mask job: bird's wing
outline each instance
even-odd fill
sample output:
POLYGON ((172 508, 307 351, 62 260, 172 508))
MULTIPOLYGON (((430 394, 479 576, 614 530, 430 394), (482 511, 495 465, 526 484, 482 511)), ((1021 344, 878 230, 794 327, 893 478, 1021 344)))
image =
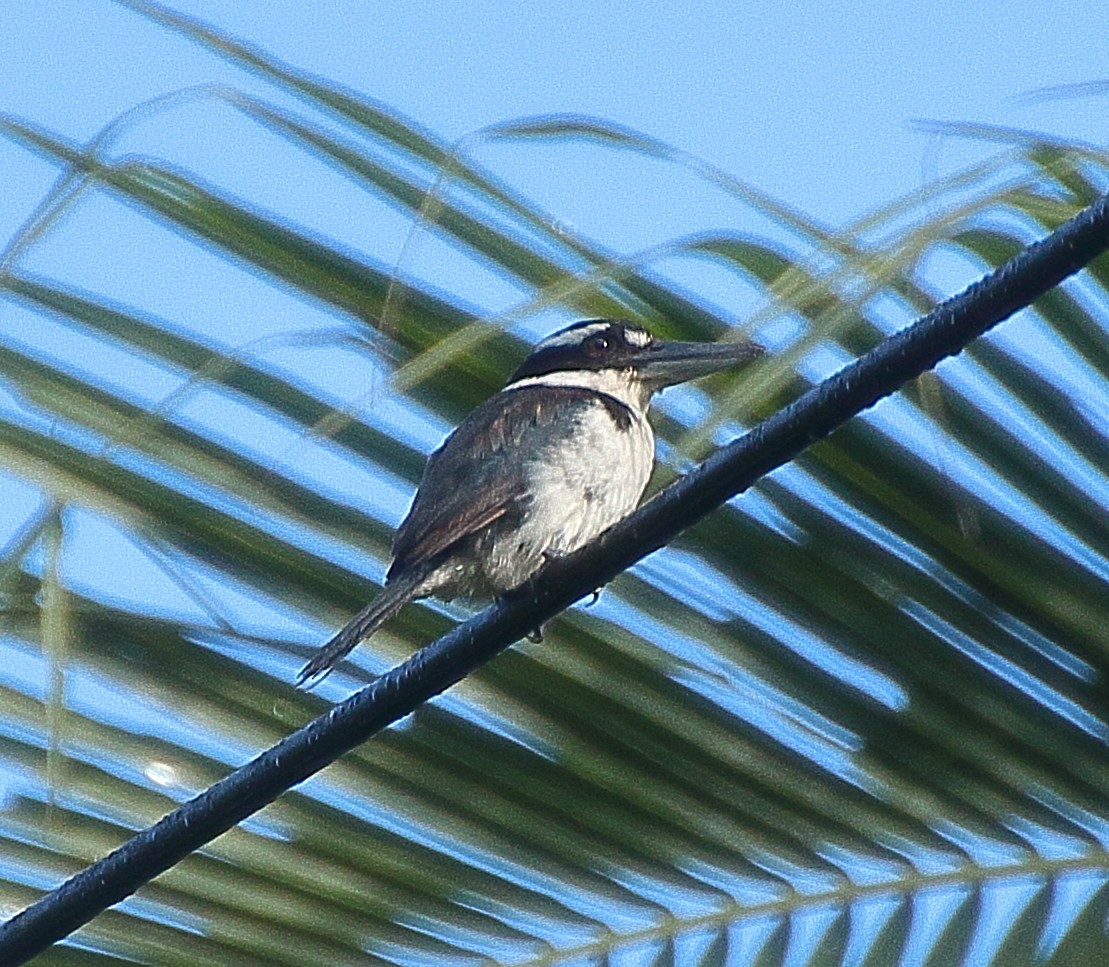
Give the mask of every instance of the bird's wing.
POLYGON ((549 424, 568 406, 589 406, 575 388, 532 385, 499 393, 477 407, 430 458, 411 510, 395 536, 390 577, 405 568, 425 563, 461 540, 478 532, 503 516, 523 508, 528 500, 527 459, 527 430, 549 424))
POLYGON ((508 494, 500 496, 487 492, 471 506, 450 509, 427 521, 416 521, 422 525, 417 532, 409 534, 398 534, 393 562, 389 572, 390 579, 402 569, 427 562, 462 539, 476 533, 506 514, 520 495, 508 494))

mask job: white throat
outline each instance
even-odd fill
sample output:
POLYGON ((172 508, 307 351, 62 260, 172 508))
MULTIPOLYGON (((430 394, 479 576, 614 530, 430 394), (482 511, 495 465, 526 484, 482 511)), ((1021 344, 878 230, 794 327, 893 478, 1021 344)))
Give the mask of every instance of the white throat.
POLYGON ((556 371, 538 376, 524 378, 507 385, 505 389, 536 385, 577 387, 607 394, 625 404, 640 416, 645 416, 654 390, 641 381, 632 377, 629 370, 611 369, 596 370, 574 370, 556 371))

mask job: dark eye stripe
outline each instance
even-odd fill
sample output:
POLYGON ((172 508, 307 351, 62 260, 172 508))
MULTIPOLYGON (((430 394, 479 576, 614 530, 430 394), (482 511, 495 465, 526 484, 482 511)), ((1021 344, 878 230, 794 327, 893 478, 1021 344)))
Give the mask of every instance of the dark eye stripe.
POLYGON ((607 361, 629 351, 635 352, 647 348, 652 342, 650 335, 633 324, 617 320, 588 320, 566 328, 542 341, 514 374, 510 381, 557 371, 578 368, 599 369, 615 364, 607 361))

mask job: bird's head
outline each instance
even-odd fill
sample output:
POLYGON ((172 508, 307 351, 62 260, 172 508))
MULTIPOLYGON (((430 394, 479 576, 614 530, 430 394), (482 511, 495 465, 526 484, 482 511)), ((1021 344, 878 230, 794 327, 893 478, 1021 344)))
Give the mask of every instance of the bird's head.
POLYGON ((668 342, 655 339, 648 331, 631 322, 613 319, 598 319, 576 323, 542 340, 511 377, 510 385, 522 380, 564 383, 578 383, 612 391, 619 385, 627 388, 617 396, 637 396, 645 404, 652 394, 668 386, 687 381, 755 359, 764 353, 762 347, 750 341, 722 343, 700 342, 668 342))

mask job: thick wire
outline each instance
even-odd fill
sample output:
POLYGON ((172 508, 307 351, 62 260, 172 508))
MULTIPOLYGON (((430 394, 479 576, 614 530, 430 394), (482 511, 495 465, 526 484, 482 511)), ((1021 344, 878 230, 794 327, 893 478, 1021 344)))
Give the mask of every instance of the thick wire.
POLYGON ((1032 302, 1109 248, 1109 200, 1106 196, 982 280, 881 344, 713 456, 579 552, 547 566, 533 581, 462 624, 137 835, 109 855, 87 867, 0 926, 0 964, 15 967, 65 937, 187 856, 391 723, 398 720, 657 548, 851 418, 1032 302))

